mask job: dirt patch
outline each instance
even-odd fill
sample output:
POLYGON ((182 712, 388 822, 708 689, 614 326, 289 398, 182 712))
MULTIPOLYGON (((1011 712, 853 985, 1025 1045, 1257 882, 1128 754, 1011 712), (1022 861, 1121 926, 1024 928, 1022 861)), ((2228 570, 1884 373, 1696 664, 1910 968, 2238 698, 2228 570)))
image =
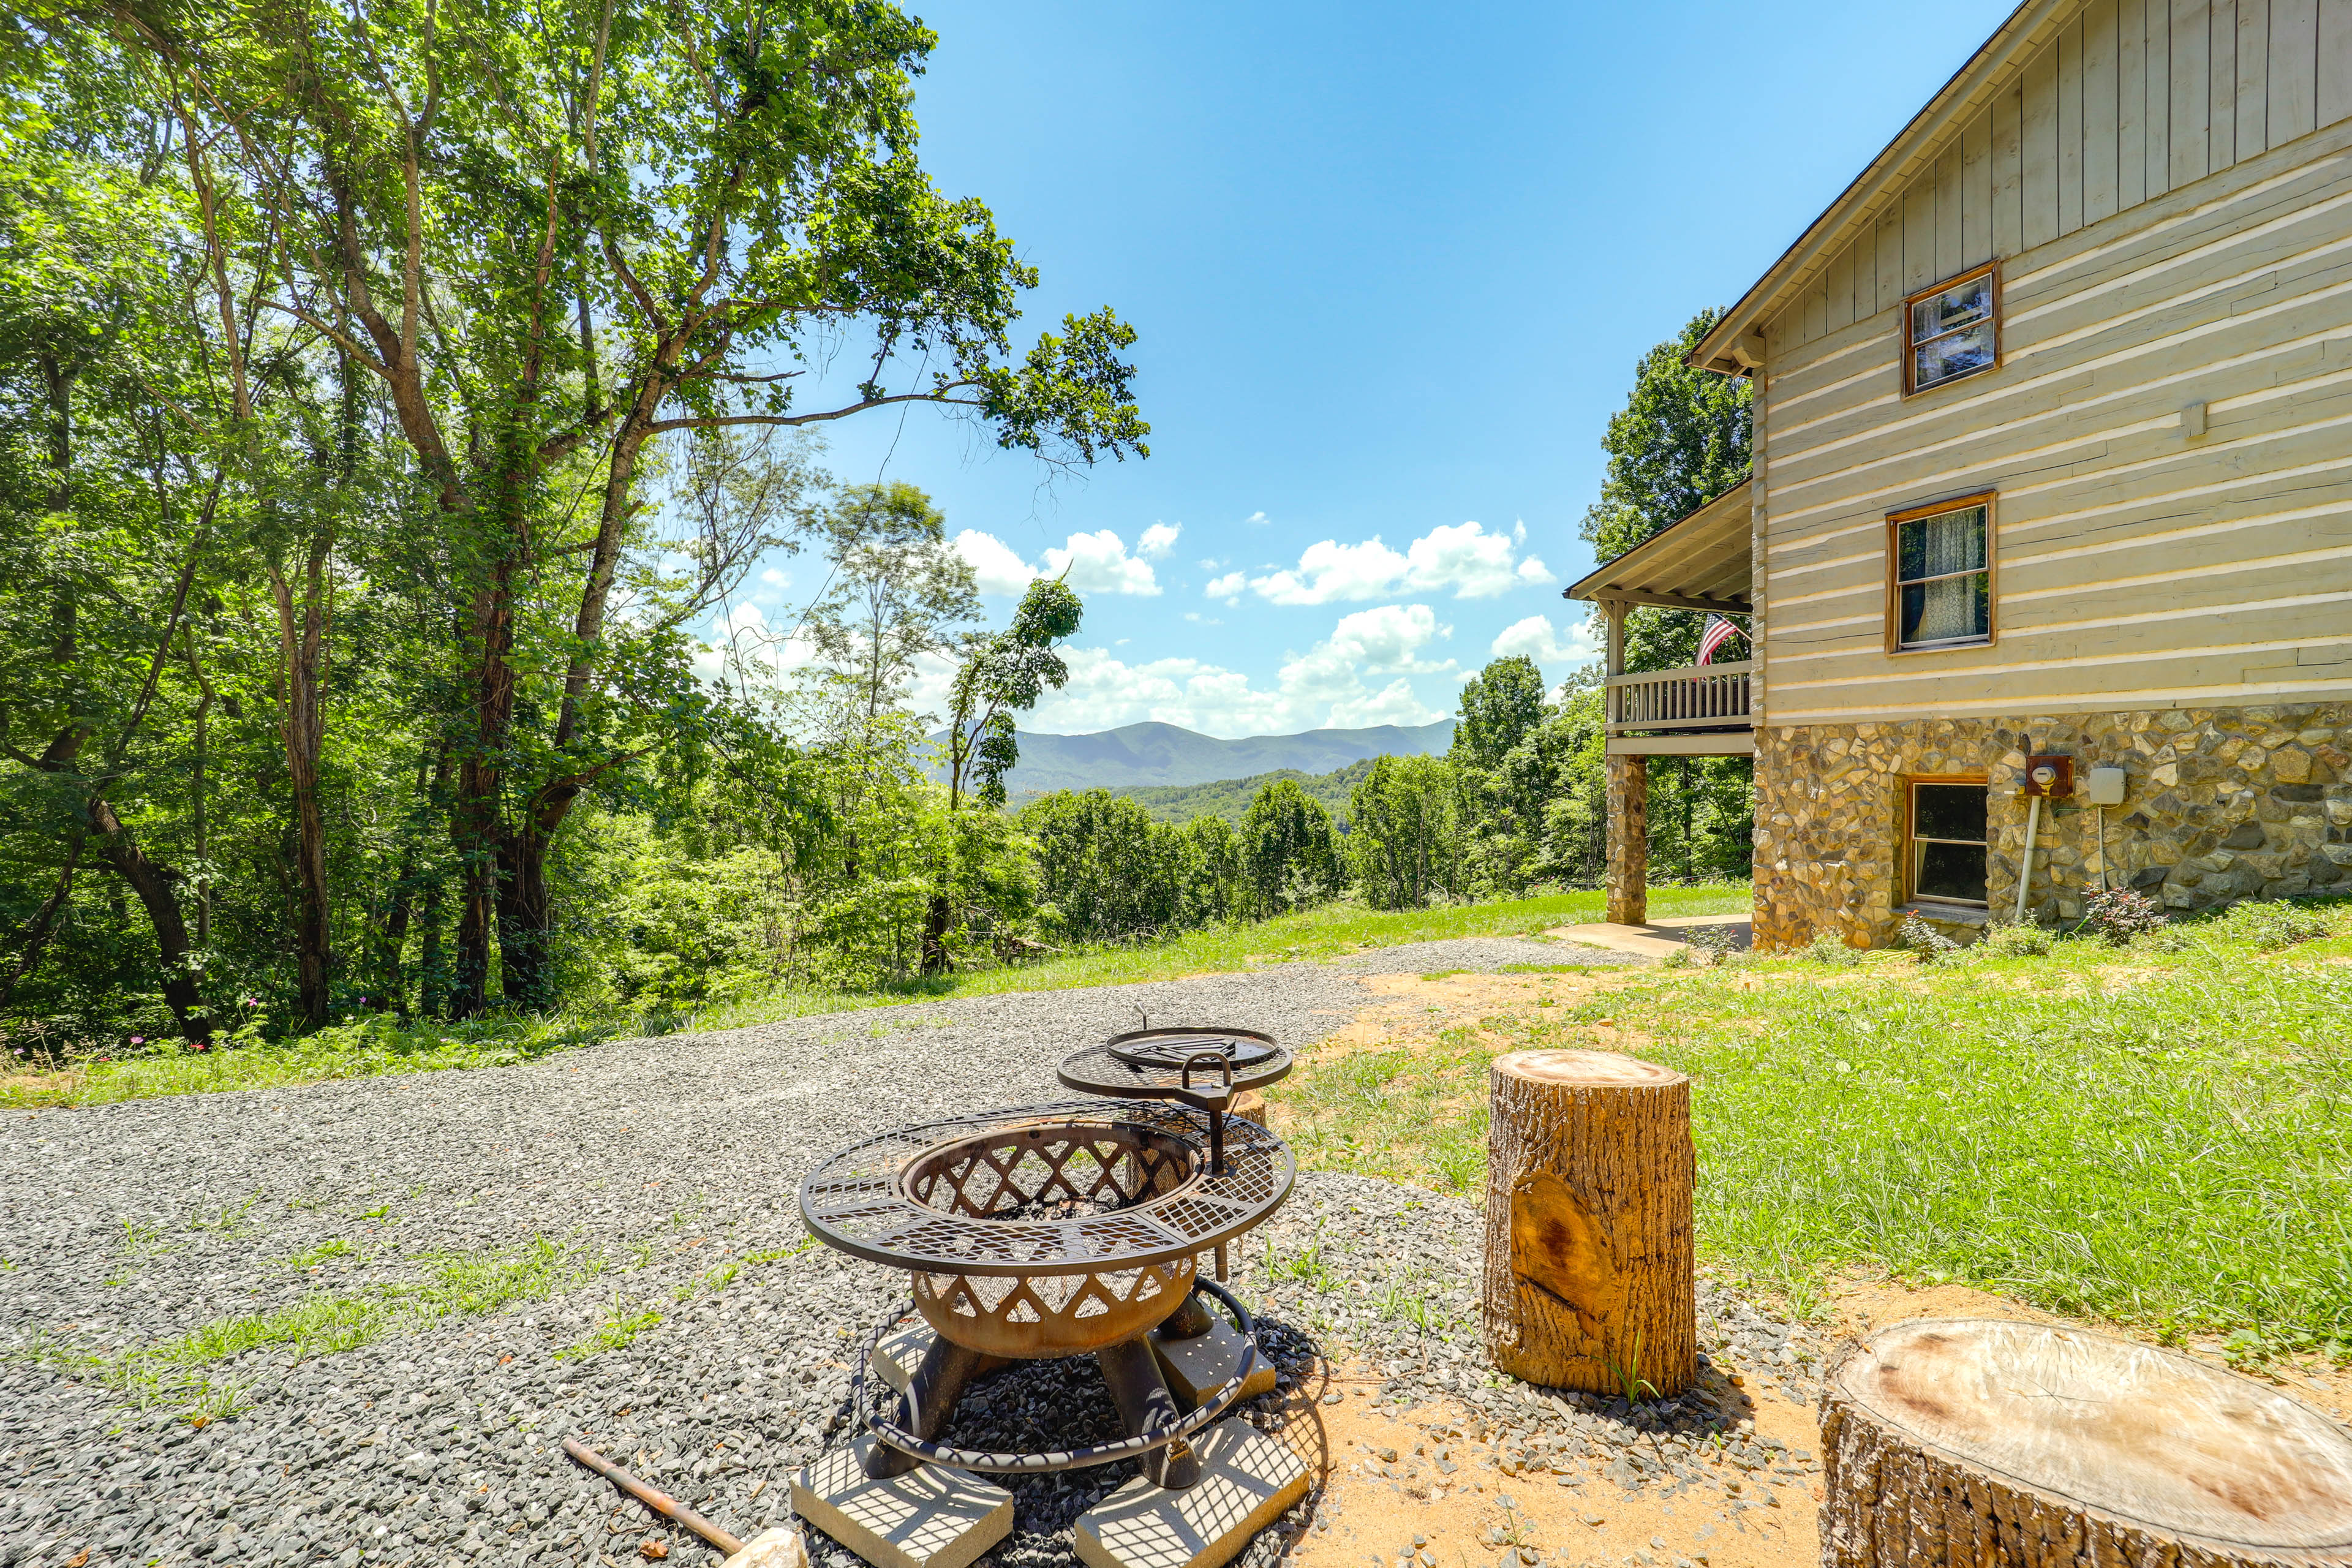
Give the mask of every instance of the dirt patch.
MULTIPOLYGON (((1477 1437, 1486 1424, 1475 1413, 1448 1404, 1420 1407, 1400 1416, 1383 1413, 1360 1395, 1375 1380, 1341 1374, 1331 1384, 1347 1396, 1318 1410, 1329 1466, 1317 1511, 1329 1528, 1309 1531, 1296 1554, 1309 1568, 1358 1568, 1372 1560, 1388 1568, 1418 1551, 1444 1568, 1489 1568, 1513 1545, 1532 1548, 1547 1562, 1622 1563, 1645 1551, 1664 1568, 1681 1559, 1716 1568, 1799 1568, 1818 1560, 1818 1482, 1746 1486, 1759 1502, 1738 1510, 1723 1496, 1697 1490, 1667 1500, 1654 1488, 1628 1493, 1603 1478, 1601 1464, 1570 1460, 1567 1473, 1504 1474, 1496 1449, 1477 1437), (1468 1436, 1437 1438, 1430 1427, 1461 1427, 1468 1436)), ((1811 1410, 1774 1398, 1754 1407, 1757 1432, 1810 1454, 1819 1439, 1811 1410)))

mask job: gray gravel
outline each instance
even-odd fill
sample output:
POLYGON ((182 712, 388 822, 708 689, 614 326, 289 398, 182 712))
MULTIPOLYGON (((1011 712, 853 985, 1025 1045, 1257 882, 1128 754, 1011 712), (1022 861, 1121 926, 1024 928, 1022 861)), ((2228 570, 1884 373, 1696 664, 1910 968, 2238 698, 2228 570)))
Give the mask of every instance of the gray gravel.
MULTIPOLYGON (((880 1127, 1060 1093, 1051 1069, 1062 1054, 1150 1014, 1238 1022, 1297 1047, 1331 1031, 1370 1000, 1350 973, 1588 961, 1584 950, 1477 939, 1175 982, 912 1005, 705 1036, 611 1044, 506 1068, 8 1116, 0 1178, 0 1565, 146 1563, 636 1563, 641 1542, 664 1542, 677 1563, 716 1559, 562 1457, 562 1436, 583 1439, 746 1536, 786 1518, 788 1475, 845 1432, 852 1339, 901 1295, 887 1272, 803 1244, 796 1183, 816 1156, 880 1127), (240 1354, 192 1358, 202 1326, 237 1322, 240 1354)), ((1488 1386, 1474 1351, 1477 1217, 1470 1205, 1366 1179, 1312 1175, 1235 1268, 1290 1376, 1303 1375, 1313 1349, 1371 1354, 1393 1398, 1454 1394, 1528 1442, 1598 1423, 1695 1432, 1721 1414, 1610 1415, 1488 1386)), ((1067 1527, 1122 1471, 1021 1482, 1014 1539, 995 1554, 998 1568, 1071 1562, 1067 1527)), ((1108 1397, 1085 1368, 1011 1372, 967 1416, 967 1438, 1011 1433, 1043 1409, 1108 1420, 1108 1397)), ((1805 1398, 1819 1347, 1712 1293, 1718 1330, 1751 1366, 1792 1345, 1787 1394, 1805 1398)), ((1305 1507, 1251 1549, 1261 1568, 1312 1515, 1305 1507)))

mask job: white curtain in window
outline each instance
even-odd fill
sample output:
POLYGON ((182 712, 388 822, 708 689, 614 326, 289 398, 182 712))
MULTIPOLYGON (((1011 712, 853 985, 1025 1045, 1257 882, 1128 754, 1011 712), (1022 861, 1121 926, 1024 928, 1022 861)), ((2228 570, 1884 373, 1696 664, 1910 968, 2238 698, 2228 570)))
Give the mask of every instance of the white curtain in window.
MULTIPOLYGON (((1921 520, 1909 526, 1918 530, 1923 557, 1920 575, 1933 578, 1948 573, 1965 573, 1981 563, 1982 511, 1972 510, 1921 520)), ((1977 580, 1972 574, 1923 584, 1925 603, 1911 640, 1934 641, 1979 635, 1975 605, 1977 580)))

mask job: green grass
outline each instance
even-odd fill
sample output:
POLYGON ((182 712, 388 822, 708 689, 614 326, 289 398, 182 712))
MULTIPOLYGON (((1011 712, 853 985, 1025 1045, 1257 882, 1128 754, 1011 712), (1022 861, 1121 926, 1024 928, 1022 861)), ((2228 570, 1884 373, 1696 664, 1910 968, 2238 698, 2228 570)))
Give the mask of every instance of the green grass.
POLYGON ((422 1256, 423 1278, 347 1295, 312 1294, 285 1307, 215 1319, 173 1340, 99 1354, 50 1339, 26 1353, 65 1373, 111 1387, 138 1407, 169 1407, 192 1419, 225 1419, 242 1407, 250 1381, 228 1373, 227 1365, 257 1351, 277 1351, 299 1360, 350 1350, 389 1334, 449 1317, 485 1315, 519 1301, 543 1300, 601 1271, 602 1259, 539 1237, 518 1250, 493 1254, 432 1254, 422 1256))
POLYGON ((2352 935, 2352 906, 2318 910, 2329 936, 2279 948, 2258 911, 2182 928, 2130 952, 2061 939, 2047 954, 1982 957, 1924 965, 1893 953, 1843 966, 1794 958, 1622 975, 1580 1003, 1499 1016, 1412 1049, 1359 1052, 1306 1064, 1275 1092, 1304 1164, 1385 1174, 1464 1193, 1484 1184, 1487 1062, 1502 1049, 1615 1041, 1692 1075, 1701 1247, 1713 1260, 1804 1297, 1832 1268, 1879 1268, 1912 1283, 1958 1282, 2159 1333, 2231 1332, 2240 1352, 2319 1348, 2352 1359, 2352 966, 2327 963, 2352 935))
MULTIPOLYGON (((609 1039, 738 1027, 809 1016, 972 995, 1118 984, 1341 955, 1361 949, 1461 937, 1531 934, 1551 926, 1599 920, 1604 895, 1588 890, 1430 910, 1382 913, 1343 903, 1258 922, 1188 932, 1164 942, 1077 950, 1033 965, 977 970, 865 993, 800 988, 698 1013, 499 1014, 468 1022, 405 1025, 377 1015, 299 1039, 198 1053, 180 1050, 0 1077, 0 1110, 58 1108, 173 1095, 259 1089, 324 1080, 504 1066, 609 1039)), ((1748 906, 1745 884, 1652 889, 1651 910, 1662 915, 1734 912, 1748 906)))

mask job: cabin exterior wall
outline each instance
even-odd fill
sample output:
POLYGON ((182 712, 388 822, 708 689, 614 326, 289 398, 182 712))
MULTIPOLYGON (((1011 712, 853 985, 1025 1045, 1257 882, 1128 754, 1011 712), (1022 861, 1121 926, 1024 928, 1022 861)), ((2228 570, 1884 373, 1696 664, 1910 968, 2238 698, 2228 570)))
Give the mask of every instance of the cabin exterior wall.
POLYGON ((2131 797, 2106 816, 2112 862, 2098 867, 2092 809, 2062 809, 2046 826, 2028 908, 2044 919, 2074 918, 2102 873, 2181 908, 2339 886, 2352 872, 2352 0, 2098 0, 2082 7, 1889 210, 1765 326, 1757 398, 1757 940, 1770 947, 1832 930, 1862 946, 1891 942, 1903 916, 1901 803, 1907 776, 1951 773, 1985 777, 1992 818, 1988 904, 2003 918, 2013 906, 2025 812, 2017 786, 2026 754, 2049 750, 2126 767, 2131 797), (1995 637, 1981 646, 1889 652, 1887 513, 1982 490, 1994 492, 1995 637), (1907 397, 1901 378, 1902 297, 1991 259, 2000 263, 2001 354, 1998 368, 1907 397))

